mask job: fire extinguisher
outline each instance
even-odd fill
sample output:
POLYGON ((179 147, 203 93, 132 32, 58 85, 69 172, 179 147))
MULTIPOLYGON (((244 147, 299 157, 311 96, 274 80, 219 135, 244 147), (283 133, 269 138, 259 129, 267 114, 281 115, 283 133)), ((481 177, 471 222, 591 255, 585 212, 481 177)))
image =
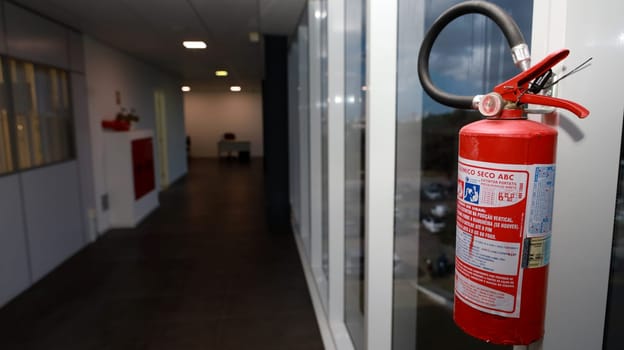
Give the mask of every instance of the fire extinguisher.
POLYGON ((565 108, 583 119, 590 112, 577 103, 539 94, 542 90, 554 84, 551 68, 570 53, 565 49, 554 52, 532 67, 528 47, 517 25, 511 17, 496 5, 483 1, 468 1, 452 7, 442 14, 433 24, 422 42, 418 60, 418 72, 424 90, 436 101, 455 108, 466 109, 478 109, 485 119, 464 126, 459 133, 457 194, 454 320, 463 331, 479 339, 497 344, 528 345, 543 337, 550 246, 551 241, 557 131, 553 128, 527 119, 527 104, 565 108), (496 86, 488 95, 458 96, 439 90, 433 83, 429 74, 429 56, 435 40, 443 28, 454 19, 469 13, 479 13, 492 19, 503 32, 511 49, 514 62, 524 72, 496 86))

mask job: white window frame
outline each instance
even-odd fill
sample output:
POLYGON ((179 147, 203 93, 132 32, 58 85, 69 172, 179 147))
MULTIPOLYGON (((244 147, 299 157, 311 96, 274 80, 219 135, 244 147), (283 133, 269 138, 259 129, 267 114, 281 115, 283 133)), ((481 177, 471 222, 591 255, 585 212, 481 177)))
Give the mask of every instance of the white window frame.
POLYGON ((398 4, 397 0, 366 0, 366 84, 367 88, 366 109, 366 161, 365 262, 365 348, 369 350, 391 349, 392 341, 392 319, 394 232, 396 127, 396 83, 398 4))

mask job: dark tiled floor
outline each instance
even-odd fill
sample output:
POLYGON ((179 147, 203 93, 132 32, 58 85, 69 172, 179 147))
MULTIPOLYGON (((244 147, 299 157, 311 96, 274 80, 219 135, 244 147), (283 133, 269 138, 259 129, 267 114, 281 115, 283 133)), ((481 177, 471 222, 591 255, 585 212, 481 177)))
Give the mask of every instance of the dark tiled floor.
POLYGON ((189 175, 161 195, 161 207, 136 229, 111 231, 75 256, 0 311, 0 349, 77 349, 81 350, 166 349, 170 350, 227 349, 323 349, 293 237, 289 232, 269 232, 264 217, 261 160, 255 160, 248 164, 211 160, 192 160, 189 175))

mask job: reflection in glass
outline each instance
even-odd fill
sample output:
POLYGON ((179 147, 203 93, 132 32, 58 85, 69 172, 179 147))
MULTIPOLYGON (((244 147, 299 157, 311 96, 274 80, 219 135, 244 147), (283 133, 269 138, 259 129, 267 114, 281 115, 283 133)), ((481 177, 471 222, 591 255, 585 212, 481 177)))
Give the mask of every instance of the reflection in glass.
POLYGON ((615 217, 611 263, 611 271, 607 304, 608 305, 605 326, 604 349, 608 350, 621 349, 624 342, 624 335, 621 331, 624 320, 624 170, 624 135, 623 135, 621 147, 618 186, 615 217))
MULTIPOLYGON (((460 0, 441 2, 429 0, 399 0, 398 74, 397 89, 397 171, 395 205, 395 252, 393 349, 486 349, 499 347, 473 339, 459 330, 452 320, 455 248, 455 201, 457 169, 457 135, 461 127, 480 118, 477 112, 457 110, 436 103, 423 92, 418 81, 416 65, 420 41, 424 32, 442 12, 460 0)), ((455 20, 441 33, 434 46, 430 59, 430 69, 433 81, 442 89, 459 95, 473 95, 489 92, 497 84, 517 74, 518 70, 513 64, 506 42, 497 27, 483 16, 469 15, 455 20)), ((493 1, 507 10, 518 23, 526 38, 530 38, 532 2, 513 2, 493 1)))
POLYGON ((73 131, 70 109, 68 78, 67 73, 59 69, 35 65, 31 63, 14 60, 10 60, 9 64, 13 91, 13 103, 15 114, 15 127, 18 161, 19 168, 23 169, 73 158, 73 131))
MULTIPOLYGON (((11 142, 11 132, 8 114, 7 97, 7 88, 4 70, 0 68, 0 174, 10 172, 14 170, 13 158, 11 142)), ((3 63, 0 58, 0 67, 3 63)))
POLYGON ((365 84, 366 61, 365 52, 365 0, 347 0, 345 4, 345 98, 345 212, 345 322, 353 343, 356 349, 363 349, 364 321, 364 242, 365 158, 365 92, 362 88, 365 84))

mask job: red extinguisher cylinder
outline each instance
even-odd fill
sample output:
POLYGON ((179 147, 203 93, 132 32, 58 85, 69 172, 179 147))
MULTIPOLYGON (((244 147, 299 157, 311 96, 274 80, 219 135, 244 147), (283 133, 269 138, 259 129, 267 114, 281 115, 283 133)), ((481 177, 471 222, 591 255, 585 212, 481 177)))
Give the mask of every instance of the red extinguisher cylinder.
POLYGON ((557 132, 554 128, 536 122, 523 119, 517 120, 496 119, 477 121, 462 128, 459 135, 458 195, 457 202, 457 235, 454 320, 463 331, 477 338, 496 344, 521 345, 530 344, 543 336, 549 258, 557 132))
MULTIPOLYGON (((547 91, 561 79, 553 76, 553 67, 569 55, 569 49, 556 50, 532 66, 527 43, 517 24, 502 8, 483 0, 470 0, 454 5, 442 13, 433 23, 423 38, 418 58, 418 75, 424 91, 436 101, 447 106, 460 109, 477 109, 487 119, 469 124, 460 130, 458 160, 455 265, 454 286, 454 319, 457 325, 468 334, 487 342, 506 345, 528 345, 543 337, 553 213, 557 132, 554 128, 526 119, 527 106, 536 105, 563 108, 582 118, 589 116, 589 110, 575 102, 552 96, 547 91), (430 56, 435 40, 445 27, 454 20, 468 14, 480 14, 492 19, 504 34, 516 65, 522 69, 521 73, 497 85, 485 95, 461 96, 444 91, 434 84, 429 71, 430 56)), ((573 71, 586 67, 588 59, 573 71)))

